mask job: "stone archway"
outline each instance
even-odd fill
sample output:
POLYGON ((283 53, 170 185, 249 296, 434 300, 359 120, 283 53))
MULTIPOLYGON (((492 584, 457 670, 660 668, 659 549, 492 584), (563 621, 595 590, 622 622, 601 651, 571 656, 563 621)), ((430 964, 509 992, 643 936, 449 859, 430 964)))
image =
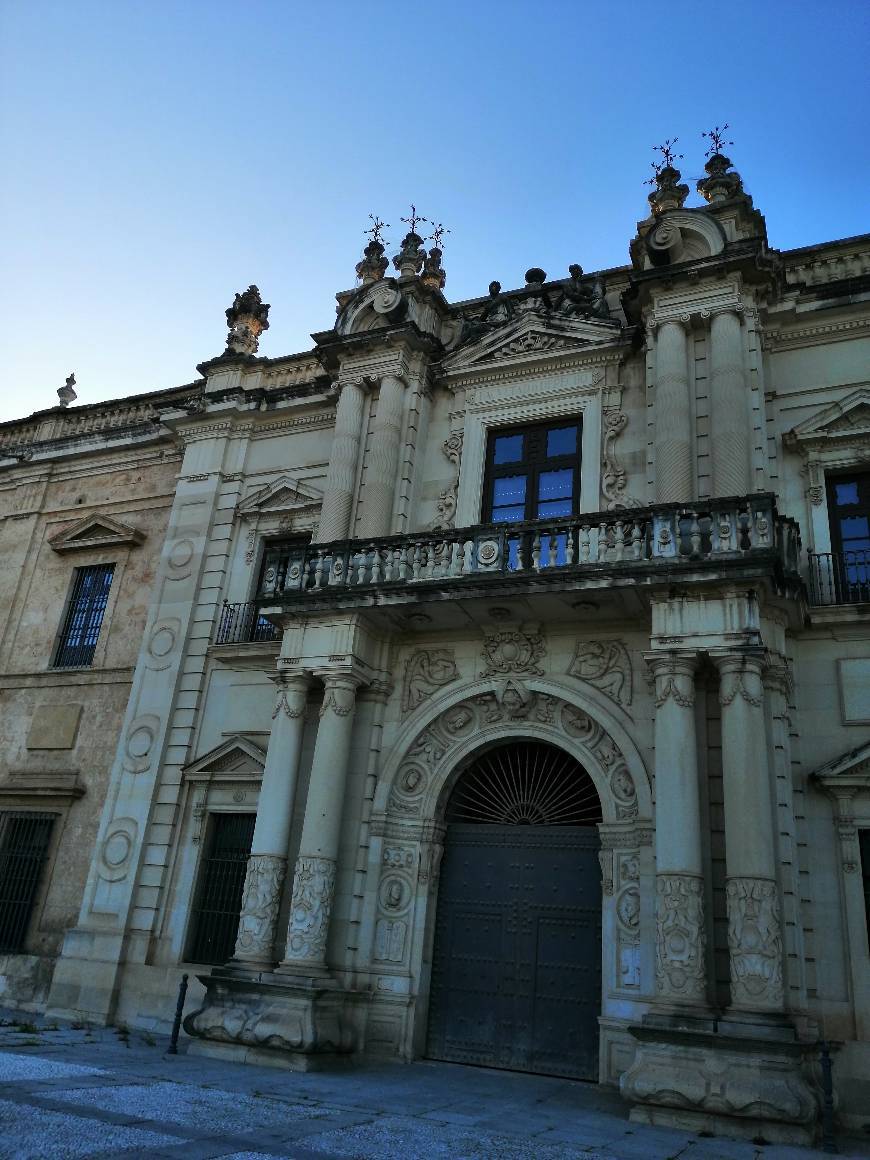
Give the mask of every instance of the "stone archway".
MULTIPOLYGON (((407 1059, 426 1054, 426 1015, 438 885, 445 830, 445 808, 453 787, 474 751, 510 738, 534 739, 561 747, 582 765, 595 785, 602 807, 600 870, 602 902, 602 1014, 622 1025, 631 1017, 639 1018, 653 989, 654 951, 654 871, 651 855, 651 788, 643 760, 622 722, 602 703, 547 679, 484 681, 448 693, 411 718, 394 746, 376 786, 370 833, 366 926, 369 932, 370 968, 375 997, 369 1027, 377 1027, 381 1040, 407 1059)), ((618 1030, 602 1032, 601 1076, 613 1074, 608 1045, 618 1030)))

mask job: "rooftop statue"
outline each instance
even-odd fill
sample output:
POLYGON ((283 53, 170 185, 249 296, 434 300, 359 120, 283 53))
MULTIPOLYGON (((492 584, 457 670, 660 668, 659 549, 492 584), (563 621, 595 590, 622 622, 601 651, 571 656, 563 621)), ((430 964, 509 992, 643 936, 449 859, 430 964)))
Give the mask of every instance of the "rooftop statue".
POLYGON ((259 290, 255 284, 242 293, 236 293, 232 306, 225 311, 229 330, 225 354, 253 355, 257 353, 260 334, 269 328, 268 316, 270 305, 262 302, 259 290))

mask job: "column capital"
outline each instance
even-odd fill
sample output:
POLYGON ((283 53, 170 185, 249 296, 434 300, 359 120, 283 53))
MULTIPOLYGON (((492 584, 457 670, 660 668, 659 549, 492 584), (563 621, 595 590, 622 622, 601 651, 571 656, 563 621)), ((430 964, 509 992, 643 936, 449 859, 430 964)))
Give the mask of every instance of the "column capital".
POLYGON ((311 677, 304 673, 288 673, 280 671, 269 676, 270 681, 277 685, 275 706, 272 715, 274 721, 282 712, 287 718, 296 719, 304 716, 307 704, 308 693, 311 682, 311 677))
POLYGON ((694 651, 680 652, 673 651, 665 653, 646 653, 644 658, 655 680, 656 686, 656 707, 661 708, 670 698, 681 708, 694 707, 695 699, 694 677, 700 662, 700 656, 694 651))
POLYGON ((711 652, 710 657, 720 673, 719 703, 723 708, 731 705, 739 695, 748 704, 759 709, 764 703, 763 674, 767 664, 767 659, 764 653, 711 652))
POLYGON ((322 719, 330 708, 338 717, 347 717, 355 707, 357 691, 365 682, 363 677, 355 670, 332 670, 318 671, 314 674, 323 679, 325 689, 323 701, 320 711, 320 716, 322 719))

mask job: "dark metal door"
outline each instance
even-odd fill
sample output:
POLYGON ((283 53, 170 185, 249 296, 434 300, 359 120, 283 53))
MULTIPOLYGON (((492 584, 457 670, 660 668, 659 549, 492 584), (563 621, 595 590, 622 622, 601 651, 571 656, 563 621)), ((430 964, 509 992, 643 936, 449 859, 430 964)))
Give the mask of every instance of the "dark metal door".
POLYGON ((598 1079, 598 1022, 601 988, 601 893, 597 829, 591 827, 514 826, 449 824, 438 895, 429 1018, 428 1053, 431 1058, 594 1080, 598 1079))

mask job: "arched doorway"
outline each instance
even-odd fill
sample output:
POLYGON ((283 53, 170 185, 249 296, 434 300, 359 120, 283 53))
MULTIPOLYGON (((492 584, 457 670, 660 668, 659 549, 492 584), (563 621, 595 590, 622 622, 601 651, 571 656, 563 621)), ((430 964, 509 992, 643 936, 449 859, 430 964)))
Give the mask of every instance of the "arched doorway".
POLYGON ((456 781, 445 809, 446 835, 436 914, 430 997, 427 1053, 431 1058, 586 1079, 598 1079, 598 1021, 601 991, 601 892, 598 824, 602 819, 600 798, 588 773, 573 757, 553 744, 512 739, 477 755, 456 781))

